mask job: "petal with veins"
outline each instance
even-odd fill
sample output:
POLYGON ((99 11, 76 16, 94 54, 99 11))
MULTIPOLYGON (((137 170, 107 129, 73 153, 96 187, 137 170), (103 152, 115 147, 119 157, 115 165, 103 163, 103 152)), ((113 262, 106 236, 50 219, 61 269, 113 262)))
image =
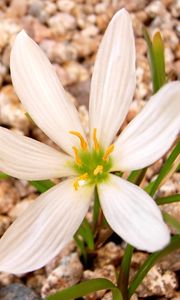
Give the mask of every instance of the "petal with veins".
POLYGON ((98 188, 98 192, 102 209, 107 221, 115 232, 127 242, 139 249, 153 252, 161 249, 169 243, 170 235, 168 229, 162 218, 160 211, 152 198, 139 187, 114 175, 110 175, 108 183, 99 184, 98 188))
POLYGON ((72 130, 77 131, 84 135, 77 112, 74 106, 68 98, 52 66, 40 47, 22 30, 17 36, 11 52, 10 63, 11 74, 14 87, 17 94, 27 111, 38 126, 56 143, 64 150, 70 154, 72 154, 72 145, 74 144, 79 146, 78 140, 68 132, 72 130))
POLYGON ((65 176, 75 175, 73 169, 69 166, 72 160, 70 156, 63 154, 49 146, 37 141, 30 138, 26 137, 16 134, 9 130, 2 127, 0 127, 0 171, 12 176, 20 179, 33 180, 40 180, 52 178, 67 177, 65 176))
POLYGON ((106 31, 101 43, 97 56, 91 83, 90 109, 90 125, 91 137, 94 128, 97 128, 97 137, 101 144, 105 147, 109 145, 120 127, 126 115, 133 96, 135 85, 135 52, 134 39, 131 19, 128 13, 125 9, 122 9, 113 17, 106 31))
POLYGON ((93 194, 93 187, 82 187, 76 192, 73 186, 73 179, 69 179, 57 185, 37 198, 34 203, 30 205, 26 211, 14 222, 6 232, 0 241, 0 271, 10 272, 16 274, 28 272, 40 268, 46 264, 59 253, 62 248, 71 240, 86 214, 93 194))
POLYGON ((113 162, 114 162, 112 170, 123 170, 121 171, 140 169, 152 164, 166 153, 173 143, 180 129, 180 82, 171 82, 162 87, 149 101, 142 110, 130 123, 123 131, 115 143, 115 149, 112 154, 113 162))

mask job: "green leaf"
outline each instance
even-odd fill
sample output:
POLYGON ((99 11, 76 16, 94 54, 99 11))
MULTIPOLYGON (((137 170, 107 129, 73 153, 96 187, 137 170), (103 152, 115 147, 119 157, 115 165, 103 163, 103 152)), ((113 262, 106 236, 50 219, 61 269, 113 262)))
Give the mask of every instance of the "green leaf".
POLYGON ((178 202, 180 201, 180 194, 176 194, 178 195, 174 195, 165 197, 157 198, 156 201, 157 204, 160 205, 171 203, 178 202))
POLYGON ((140 268, 137 272, 134 278, 131 283, 128 291, 129 297, 130 298, 135 292, 138 287, 141 283, 148 272, 157 262, 165 256, 174 251, 180 248, 180 236, 178 235, 176 235, 172 237, 171 241, 168 246, 167 246, 162 250, 155 253, 151 254, 148 258, 140 268))
POLYGON ((75 234, 74 239, 79 249, 81 254, 82 254, 84 261, 85 266, 87 263, 87 254, 85 246, 84 241, 76 235, 75 234))
POLYGON ((158 91, 166 82, 165 65, 164 50, 164 46, 162 38, 160 32, 156 32, 153 37, 152 45, 153 47, 154 56, 156 68, 158 82, 158 86, 156 91, 158 91))
POLYGON ((48 180, 43 180, 41 181, 30 181, 30 184, 36 188, 38 192, 42 193, 47 191, 48 190, 55 185, 54 184, 52 181, 48 180))
POLYGON ((97 291, 106 289, 107 290, 112 290, 113 294, 114 300, 122 300, 121 294, 117 292, 117 288, 112 282, 108 280, 103 278, 98 278, 100 279, 93 279, 83 282, 71 287, 58 292, 57 293, 46 298, 46 300, 70 300, 78 298, 89 294, 97 291))
POLYGON ((100 206, 99 197, 98 195, 97 188, 95 188, 95 196, 93 210, 93 232, 97 231, 96 230, 97 225, 99 217, 100 210, 100 206))
POLYGON ((169 156, 161 169, 157 178, 153 183, 150 190, 149 194, 152 196, 155 194, 158 188, 163 180, 168 174, 171 170, 172 167, 173 169, 173 164, 175 160, 176 160, 180 153, 180 141, 179 141, 172 151, 170 155, 169 156))
POLYGON ((180 233, 180 222, 177 220, 172 216, 168 213, 164 211, 163 212, 163 217, 166 223, 170 226, 176 229, 177 233, 180 233))
POLYGON ((90 250, 94 250, 94 242, 93 235, 90 225, 87 220, 86 217, 83 222, 79 228, 76 234, 76 236, 80 235, 87 244, 87 245, 90 250))
POLYGON ((127 244, 123 258, 121 263, 120 270, 117 282, 117 286, 120 288, 123 298, 123 300, 128 300, 128 288, 129 276, 131 260, 133 253, 134 247, 128 244, 127 244))
POLYGON ((143 179, 147 170, 147 168, 143 168, 145 169, 136 170, 132 171, 129 176, 127 180, 131 182, 137 184, 135 185, 139 185, 143 179))
POLYGON ((10 176, 4 173, 0 173, 0 179, 8 179, 10 176))
POLYGON ((157 32, 153 37, 152 41, 146 28, 144 26, 143 28, 143 33, 147 44, 148 50, 148 55, 150 63, 151 72, 153 84, 153 90, 155 94, 166 82, 165 67, 164 49, 164 46, 162 38, 160 32, 157 32))

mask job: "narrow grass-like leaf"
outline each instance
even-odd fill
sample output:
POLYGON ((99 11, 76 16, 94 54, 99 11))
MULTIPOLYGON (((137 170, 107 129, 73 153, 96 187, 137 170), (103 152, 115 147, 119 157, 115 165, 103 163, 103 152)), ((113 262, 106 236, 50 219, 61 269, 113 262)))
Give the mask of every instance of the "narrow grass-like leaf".
POLYGON ((169 156, 161 169, 157 178, 153 183, 149 193, 152 197, 155 194, 158 188, 163 180, 167 175, 170 171, 172 167, 173 169, 173 164, 174 162, 180 154, 180 141, 179 141, 172 151, 170 155, 169 156))
POLYGON ((95 193, 93 211, 93 231, 95 234, 96 228, 96 226, 98 222, 100 210, 100 206, 99 197, 97 192, 97 188, 95 188, 95 193))
POLYGON ((166 223, 170 226, 176 229, 176 230, 179 235, 180 231, 180 222, 168 213, 164 211, 163 212, 163 217, 166 223))
POLYGON ((4 173, 0 173, 0 179, 6 179, 10 178, 10 176, 4 173))
POLYGON ((147 168, 143 168, 145 169, 136 170, 132 171, 128 177, 128 179, 127 180, 131 182, 137 184, 135 185, 139 185, 143 179, 147 170, 147 168))
POLYGON ((131 260, 133 253, 134 247, 128 244, 127 244, 124 256, 123 257, 120 268, 119 277, 118 275, 117 285, 120 289, 123 297, 123 300, 128 300, 128 288, 129 276, 131 260))
POLYGON ((160 205, 171 203, 178 202, 180 201, 180 194, 176 194, 178 195, 174 195, 165 197, 157 198, 156 201, 157 204, 160 205))
POLYGON ((30 181, 30 184, 36 188, 38 192, 42 193, 47 191, 49 189, 54 186, 54 183, 52 181, 48 180, 44 180, 40 181, 30 181))
POLYGON ((153 37, 152 44, 154 56, 156 68, 158 82, 158 86, 156 91, 155 92, 159 90, 166 82, 165 65, 164 50, 164 46, 162 38, 160 32, 156 32, 153 37))
POLYGON ((174 235, 176 236, 173 236, 169 245, 162 250, 155 253, 151 254, 148 258, 140 268, 137 272, 134 278, 131 283, 128 291, 129 297, 130 298, 135 292, 138 287, 141 283, 148 272, 157 262, 165 256, 176 250, 180 248, 180 236, 178 235, 174 235))
POLYGON ((150 65, 152 77, 153 87, 153 92, 155 93, 166 83, 165 66, 164 51, 164 47, 163 40, 162 40, 160 32, 157 32, 153 37, 152 41, 146 28, 144 26, 143 28, 143 33, 147 44, 148 50, 148 54, 150 65))
POLYGON ((75 234, 74 239, 78 247, 83 258, 85 266, 87 263, 87 254, 84 242, 84 240, 83 240, 76 235, 75 234))
POLYGON ((57 293, 46 298, 46 300, 70 300, 78 298, 89 294, 97 291, 106 289, 107 290, 113 290, 113 292, 116 298, 113 299, 116 300, 121 300, 122 298, 118 297, 117 291, 114 291, 114 289, 117 289, 115 285, 110 281, 106 279, 102 278, 98 278, 100 279, 93 279, 83 282, 80 283, 71 287, 58 292, 57 293))
POLYGON ((79 228, 76 234, 78 237, 78 235, 82 236, 83 239, 86 243, 89 249, 92 250, 94 249, 94 242, 92 230, 89 223, 86 218, 85 218, 83 222, 79 228))

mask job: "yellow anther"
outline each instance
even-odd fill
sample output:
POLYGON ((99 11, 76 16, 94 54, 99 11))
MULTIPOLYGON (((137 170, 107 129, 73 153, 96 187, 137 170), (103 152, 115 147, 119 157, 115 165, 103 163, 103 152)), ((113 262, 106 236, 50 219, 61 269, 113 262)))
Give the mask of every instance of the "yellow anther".
POLYGON ((75 158, 76 163, 79 165, 83 164, 82 163, 78 153, 78 149, 74 146, 72 148, 74 152, 75 158))
POLYGON ((86 173, 83 174, 76 179, 73 184, 74 187, 76 191, 77 191, 79 187, 83 184, 84 184, 84 181, 88 178, 88 174, 86 173))
POLYGON ((81 148, 84 150, 86 150, 88 145, 87 144, 85 140, 81 134, 79 132, 75 131, 71 131, 68 133, 70 133, 76 136, 80 139, 81 148))
POLYGON ((104 156, 103 155, 103 160, 106 161, 109 157, 112 152, 113 152, 114 148, 114 144, 111 144, 106 150, 104 156))
POLYGON ((97 130, 98 129, 94 128, 93 133, 93 141, 95 150, 97 150, 97 152, 100 148, 97 138, 97 130))
POLYGON ((103 166, 102 165, 98 165, 94 170, 93 174, 96 176, 97 175, 103 172, 103 166))

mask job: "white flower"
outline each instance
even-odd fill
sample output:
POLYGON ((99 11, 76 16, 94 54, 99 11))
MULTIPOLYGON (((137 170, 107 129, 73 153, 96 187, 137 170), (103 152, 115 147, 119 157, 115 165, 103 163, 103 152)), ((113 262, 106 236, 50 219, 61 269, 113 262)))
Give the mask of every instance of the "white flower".
POLYGON ((169 242, 169 232, 153 199, 139 187, 111 173, 118 170, 122 171, 140 169, 153 163, 167 151, 175 139, 178 132, 179 118, 179 106, 180 84, 176 82, 167 84, 155 95, 151 98, 145 107, 123 131, 113 145, 112 142, 126 115, 133 96, 135 85, 135 54, 134 39, 130 15, 124 9, 116 13, 109 25, 99 48, 92 78, 90 104, 90 144, 86 139, 75 108, 69 100, 50 63, 42 51, 27 35, 24 31, 19 33, 12 48, 10 67, 14 87, 24 106, 35 122, 66 154, 65 154, 39 142, 23 136, 19 136, 4 128, 0 127, 0 170, 17 178, 31 180, 41 180, 51 178, 70 177, 40 196, 9 228, 0 241, 0 271, 15 273, 22 273, 34 270, 41 267, 51 260, 72 238, 86 214, 94 194, 94 188, 97 187, 101 205, 105 216, 112 229, 126 241, 138 248, 152 252, 161 249, 169 242))

